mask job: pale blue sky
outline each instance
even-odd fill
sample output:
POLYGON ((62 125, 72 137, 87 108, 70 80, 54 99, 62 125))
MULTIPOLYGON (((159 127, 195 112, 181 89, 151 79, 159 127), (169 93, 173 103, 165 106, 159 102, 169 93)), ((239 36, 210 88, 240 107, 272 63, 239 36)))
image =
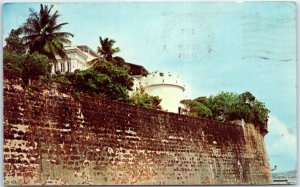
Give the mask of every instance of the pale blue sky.
MULTIPOLYGON (((62 29, 74 34, 73 45, 85 44, 95 50, 99 43, 99 36, 113 38, 122 52, 118 54, 129 62, 142 65, 150 71, 160 70, 181 75, 189 88, 188 96, 192 98, 214 94, 224 91, 230 91, 239 93, 250 91, 271 110, 270 131, 265 138, 272 168, 276 163, 278 167, 277 171, 284 171, 296 169, 296 9, 294 3, 282 2, 255 2, 241 3, 217 2, 213 3, 195 2, 187 3, 177 2, 175 3, 61 3, 54 5, 61 15, 60 22, 70 23, 62 29)), ((29 15, 29 7, 39 11, 39 4, 30 3, 4 4, 3 11, 3 30, 4 38, 8 36, 10 30, 21 25, 29 15)))

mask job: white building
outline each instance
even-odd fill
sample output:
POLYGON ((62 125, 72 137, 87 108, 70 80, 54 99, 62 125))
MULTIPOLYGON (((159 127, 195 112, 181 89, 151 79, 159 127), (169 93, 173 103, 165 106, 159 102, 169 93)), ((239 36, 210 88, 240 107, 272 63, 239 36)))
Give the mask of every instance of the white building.
MULTIPOLYGON (((136 64, 126 63, 125 64, 128 68, 129 75, 130 75, 134 78, 134 82, 133 91, 138 91, 142 86, 147 94, 154 96, 158 96, 162 100, 160 104, 163 110, 170 112, 178 113, 179 107, 183 107, 179 102, 184 99, 185 86, 181 78, 178 76, 173 75, 169 73, 156 72, 148 74, 148 71, 142 66, 136 64)), ((66 53, 69 59, 65 60, 61 59, 57 54, 56 58, 58 62, 52 66, 51 72, 54 73, 58 72, 62 73, 69 72, 73 72, 77 69, 79 70, 83 70, 87 69, 93 65, 88 63, 94 59, 99 57, 99 55, 87 46, 82 45, 80 46, 71 46, 65 47, 66 53)))
POLYGON ((63 60, 60 56, 56 55, 57 63, 52 66, 51 73, 59 72, 63 73, 68 72, 73 72, 77 69, 82 70, 84 70, 90 67, 90 65, 88 62, 98 57, 97 53, 95 52, 87 46, 83 45, 79 46, 69 46, 65 47, 66 53, 69 59, 63 60))
POLYGON ((181 77, 167 73, 159 72, 155 72, 146 76, 135 78, 135 84, 134 89, 139 87, 142 86, 145 90, 146 93, 153 96, 159 96, 162 100, 160 104, 163 110, 170 112, 178 113, 179 107, 183 108, 182 107, 181 103, 179 102, 185 98, 184 96, 185 86, 181 78, 181 77))

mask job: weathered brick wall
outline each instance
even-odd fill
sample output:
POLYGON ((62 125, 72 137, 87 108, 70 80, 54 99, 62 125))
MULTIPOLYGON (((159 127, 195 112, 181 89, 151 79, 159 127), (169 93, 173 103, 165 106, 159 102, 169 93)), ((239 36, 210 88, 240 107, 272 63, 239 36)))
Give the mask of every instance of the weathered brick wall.
MULTIPOLYGON (((271 183, 270 169, 263 138, 258 129, 252 124, 245 124, 237 125, 229 123, 221 123, 214 121, 158 111, 120 103, 89 98, 74 99, 73 95, 59 91, 56 85, 48 85, 49 89, 24 90, 18 81, 12 81, 4 80, 4 180, 5 184, 104 184, 243 184, 256 183, 260 184, 271 183)), ((33 84, 38 88, 38 83, 33 84)))

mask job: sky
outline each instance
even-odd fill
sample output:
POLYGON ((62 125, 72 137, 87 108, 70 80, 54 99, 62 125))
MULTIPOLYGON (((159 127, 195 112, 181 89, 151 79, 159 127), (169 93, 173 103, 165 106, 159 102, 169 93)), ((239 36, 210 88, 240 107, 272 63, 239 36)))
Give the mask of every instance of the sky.
MULTIPOLYGON (((187 87, 187 98, 215 95, 223 91, 241 93, 249 91, 259 100, 265 103, 267 107, 271 111, 268 124, 270 132, 264 137, 272 169, 277 164, 276 172, 282 172, 296 169, 297 156, 296 93, 296 8, 294 3, 286 2, 245 2, 241 3, 229 2, 203 2, 143 3, 139 2, 129 3, 115 3, 58 3, 53 7, 60 12, 59 22, 69 22, 62 30, 74 34, 71 45, 87 45, 96 51, 99 41, 99 36, 112 38, 116 41, 115 46, 122 50, 118 55, 123 57, 126 61, 144 66, 149 71, 155 71, 170 72, 181 76, 187 87)), ((11 29, 16 29, 24 23, 29 14, 29 8, 39 11, 39 3, 12 3, 3 5, 3 41, 8 35, 11 29)))

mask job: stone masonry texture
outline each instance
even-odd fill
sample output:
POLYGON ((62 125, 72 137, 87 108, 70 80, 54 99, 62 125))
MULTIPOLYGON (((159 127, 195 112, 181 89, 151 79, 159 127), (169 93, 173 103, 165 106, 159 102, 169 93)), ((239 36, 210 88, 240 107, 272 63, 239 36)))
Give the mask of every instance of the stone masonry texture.
POLYGON ((98 99, 91 97, 76 97, 68 91, 61 89, 59 84, 49 84, 42 88, 39 82, 33 82, 31 87, 23 89, 19 80, 4 79, 4 183, 8 185, 57 184, 83 185, 119 184, 158 185, 203 184, 207 185, 226 184, 271 184, 271 174, 263 137, 258 126, 249 123, 243 124, 223 123, 206 119, 196 118, 139 107, 127 104, 98 99))

